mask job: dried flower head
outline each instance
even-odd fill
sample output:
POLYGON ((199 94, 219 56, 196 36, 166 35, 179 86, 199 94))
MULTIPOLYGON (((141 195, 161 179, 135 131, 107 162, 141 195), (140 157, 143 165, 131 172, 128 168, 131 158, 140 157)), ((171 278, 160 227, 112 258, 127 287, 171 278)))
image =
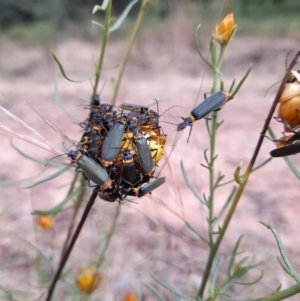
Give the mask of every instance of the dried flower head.
POLYGON ((278 118, 282 118, 281 119, 288 124, 284 124, 285 130, 289 131, 296 126, 300 125, 300 110, 299 112, 300 106, 300 74, 292 69, 291 74, 291 79, 293 79, 293 82, 287 84, 281 95, 279 100, 280 106, 278 112, 278 118))
POLYGON ((43 215, 45 216, 40 216, 37 220, 37 224, 42 228, 47 231, 52 230, 54 226, 54 220, 52 216, 48 215, 43 215))
POLYGON ((87 293, 88 294, 92 293, 94 290, 98 288, 101 280, 101 276, 99 272, 95 272, 95 267, 93 266, 91 266, 79 272, 78 276, 76 278, 76 283, 80 290, 87 293))
POLYGON ((137 299, 135 295, 131 293, 127 293, 124 298, 123 301, 137 301, 137 299))
POLYGON ((225 44, 229 42, 234 33, 236 28, 236 24, 234 24, 234 16, 232 12, 231 14, 229 14, 222 20, 220 24, 216 25, 216 28, 214 33, 213 34, 214 39, 219 43, 221 44, 225 44))

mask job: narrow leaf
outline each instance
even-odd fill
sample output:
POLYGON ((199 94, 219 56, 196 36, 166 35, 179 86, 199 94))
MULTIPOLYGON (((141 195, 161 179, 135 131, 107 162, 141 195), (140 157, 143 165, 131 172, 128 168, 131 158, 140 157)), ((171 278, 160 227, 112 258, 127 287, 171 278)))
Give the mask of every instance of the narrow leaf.
POLYGON ((229 92, 230 94, 233 89, 235 84, 235 79, 234 79, 230 87, 229 92))
POLYGON ((186 183, 186 184, 191 191, 194 195, 202 204, 206 205, 206 204, 202 199, 201 197, 196 191, 190 182, 188 178, 184 167, 183 164, 182 159, 181 161, 181 169, 184 179, 186 183))
POLYGON ((22 187, 25 189, 31 188, 36 186, 40 184, 53 179, 59 176, 71 168, 70 166, 66 166, 62 168, 56 172, 48 176, 43 178, 44 179, 39 180, 36 182, 28 186, 22 187))
POLYGON ((193 228, 189 222, 185 221, 185 226, 195 234, 204 242, 209 246, 209 241, 202 236, 195 228, 193 228))
POLYGON ((23 152, 13 144, 12 140, 10 144, 12 148, 16 150, 19 154, 25 158, 37 163, 38 163, 45 166, 47 163, 47 166, 57 168, 61 168, 62 164, 53 162, 48 160, 40 160, 30 156, 23 152))
POLYGON ((110 0, 104 0, 101 6, 99 5, 95 5, 93 9, 92 14, 94 14, 99 10, 103 11, 106 10, 108 4, 110 0))
POLYGON ((300 284, 300 275, 295 271, 293 267, 289 261, 285 252, 284 249, 283 245, 279 236, 275 228, 272 226, 263 222, 259 222, 268 228, 272 232, 277 243, 278 248, 282 258, 285 264, 288 269, 290 275, 295 279, 298 284, 300 284))
POLYGON ((154 287, 148 284, 143 282, 144 286, 145 284, 155 296, 159 301, 167 301, 154 287))
POLYGON ((121 15, 110 28, 109 31, 110 32, 114 31, 120 27, 123 22, 126 18, 132 8, 138 1, 139 0, 132 0, 126 7, 122 13, 121 15))
POLYGON ((230 259, 227 270, 227 277, 230 277, 231 273, 230 274, 234 261, 235 257, 237 254, 240 243, 243 236, 241 235, 238 239, 233 249, 230 259))
POLYGON ((152 273, 150 271, 150 274, 154 279, 156 281, 171 292, 172 292, 177 295, 187 300, 192 301, 200 301, 198 300, 193 298, 187 295, 186 295, 179 291, 174 288, 157 277, 152 273))
POLYGON ((216 215, 215 221, 218 221, 227 208, 231 201, 233 197, 236 190, 236 187, 234 186, 226 201, 222 207, 220 211, 217 216, 216 215))
POLYGON ((200 29, 201 25, 202 24, 199 24, 196 29, 195 32, 195 40, 197 51, 201 59, 212 69, 213 69, 212 65, 205 59, 201 52, 198 40, 198 30, 200 29))
POLYGON ((234 97, 238 92, 241 87, 246 79, 250 73, 252 68, 252 64, 251 63, 246 73, 239 83, 238 84, 236 88, 232 94, 231 93, 230 99, 234 98, 234 97))
POLYGON ((80 120, 76 118, 76 117, 69 113, 69 112, 62 103, 60 99, 59 91, 58 86, 58 81, 57 77, 55 77, 54 86, 54 95, 55 101, 59 108, 69 117, 76 123, 80 123, 80 120))
POLYGON ((60 71, 64 78, 71 82, 78 83, 80 83, 86 81, 86 80, 91 78, 95 75, 92 73, 93 74, 89 74, 79 79, 75 80, 73 80, 68 77, 67 76, 62 65, 52 50, 51 51, 51 55, 54 60, 57 64, 60 70, 60 71))
POLYGON ((104 31, 105 27, 102 23, 101 23, 97 21, 93 20, 91 22, 93 23, 91 24, 101 27, 104 31))
POLYGON ((78 187, 77 189, 70 194, 68 194, 64 200, 56 206, 53 208, 49 210, 44 211, 40 210, 35 210, 30 214, 35 215, 52 215, 57 213, 63 209, 64 205, 70 201, 74 196, 76 196, 81 193, 82 189, 83 189, 82 187, 78 187))

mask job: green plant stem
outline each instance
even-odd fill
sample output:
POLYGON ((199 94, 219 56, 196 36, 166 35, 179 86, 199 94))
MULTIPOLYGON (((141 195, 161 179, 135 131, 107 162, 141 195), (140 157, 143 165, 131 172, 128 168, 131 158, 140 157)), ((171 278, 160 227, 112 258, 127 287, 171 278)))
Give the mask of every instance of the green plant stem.
POLYGON ((111 103, 113 105, 115 105, 122 78, 124 73, 131 49, 133 45, 139 29, 146 10, 147 5, 151 3, 152 0, 143 0, 135 23, 129 39, 125 53, 125 54, 121 63, 120 69, 117 80, 115 85, 113 97, 111 103))
POLYGON ((112 237, 114 233, 117 223, 118 218, 120 214, 121 204, 122 203, 119 203, 115 212, 115 214, 112 221, 112 225, 110 231, 107 233, 104 247, 103 248, 98 260, 96 266, 97 269, 101 266, 104 261, 106 252, 109 245, 112 237))
MULTIPOLYGON (((244 179, 243 183, 239 186, 226 216, 215 244, 211 247, 210 252, 205 268, 203 275, 202 281, 198 293, 198 297, 202 298, 207 282, 214 259, 233 215, 246 185, 251 172, 268 128, 270 122, 274 113, 276 106, 287 81, 290 75, 290 73, 297 60, 300 55, 299 51, 295 56, 286 72, 286 73, 282 81, 275 98, 271 107, 260 135, 255 149, 249 164, 244 175, 244 179)), ((273 300, 279 300, 278 298, 273 300)))
MULTIPOLYGON (((209 175, 209 180, 210 192, 208 201, 209 213, 208 221, 209 233, 209 240, 211 247, 213 244, 213 229, 214 207, 214 192, 216 188, 214 180, 214 172, 215 150, 215 146, 216 134, 218 126, 218 119, 217 121, 218 113, 214 111, 212 115, 212 120, 210 132, 211 133, 210 138, 210 152, 209 175)), ((220 51, 219 58, 216 65, 213 65, 213 82, 212 93, 215 93, 217 90, 217 86, 219 74, 219 70, 220 70, 224 55, 226 46, 222 45, 220 51)))
POLYGON ((92 102, 94 97, 97 93, 100 77, 103 65, 104 58, 106 47, 107 41, 109 36, 109 32, 111 20, 111 14, 112 0, 110 0, 107 6, 105 16, 104 32, 101 45, 100 55, 98 63, 96 66, 95 73, 95 81, 93 91, 92 102))

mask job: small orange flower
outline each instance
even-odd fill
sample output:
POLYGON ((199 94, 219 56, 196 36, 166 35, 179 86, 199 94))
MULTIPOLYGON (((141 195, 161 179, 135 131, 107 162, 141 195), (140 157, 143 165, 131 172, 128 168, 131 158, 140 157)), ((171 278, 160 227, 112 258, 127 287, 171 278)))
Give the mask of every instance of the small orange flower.
POLYGON ((54 220, 52 216, 48 215, 43 215, 45 216, 40 216, 37 220, 37 224, 42 228, 47 231, 50 230, 52 230, 54 226, 54 220))
POLYGON ((93 266, 91 266, 87 268, 79 273, 79 274, 76 278, 76 283, 80 290, 87 293, 88 294, 92 293, 94 290, 98 288, 101 280, 101 276, 99 272, 95 272, 95 267, 93 266))
POLYGON ((123 301, 137 301, 137 299, 135 295, 131 293, 127 293, 124 298, 123 301))
POLYGON ((214 33, 213 34, 214 39, 219 43, 221 44, 225 44, 229 42, 230 39, 234 33, 236 26, 234 23, 234 17, 233 13, 231 13, 226 16, 219 25, 216 25, 216 28, 214 33))

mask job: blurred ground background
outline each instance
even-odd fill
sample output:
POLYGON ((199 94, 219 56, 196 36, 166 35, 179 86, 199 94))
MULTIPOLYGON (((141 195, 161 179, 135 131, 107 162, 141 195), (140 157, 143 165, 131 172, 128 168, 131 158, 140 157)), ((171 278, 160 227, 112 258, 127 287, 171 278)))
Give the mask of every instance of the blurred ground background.
MULTIPOLYGON (((125 202, 101 275, 103 279, 100 288, 91 295, 92 300, 121 300, 126 292, 137 294, 142 288, 143 300, 156 300, 147 288, 141 286, 141 281, 151 284, 168 298, 173 298, 149 276, 149 271, 189 295, 196 294, 208 252, 207 247, 183 225, 186 220, 205 235, 206 231, 206 211, 188 189, 180 172, 180 160, 182 160, 192 183, 200 193, 208 194, 208 173, 199 163, 204 163, 203 152, 209 145, 204 120, 194 125, 190 143, 186 143, 189 129, 183 131, 167 164, 161 172, 167 179, 166 184, 153 192, 152 196, 137 200, 138 204, 125 202)), ((87 112, 82 106, 91 96, 92 87, 88 81, 80 84, 70 83, 60 76, 58 68, 52 60, 48 50, 53 49, 71 78, 78 78, 93 71, 93 55, 97 57, 102 34, 100 30, 91 26, 91 11, 95 1, 52 1, 48 7, 28 0, 13 4, 9 1, 0 0, 0 71, 0 104, 27 122, 42 134, 57 148, 61 148, 61 138, 32 110, 31 106, 76 141, 81 137, 80 128, 56 106, 54 77, 58 75, 58 88, 61 100, 69 112, 81 120, 85 120, 87 112)), ((240 79, 252 62, 252 72, 236 98, 221 110, 219 116, 226 121, 218 133, 217 148, 218 158, 216 171, 221 170, 226 176, 225 181, 232 179, 233 173, 240 160, 247 166, 278 86, 265 91, 284 76, 286 56, 289 50, 298 51, 300 37, 298 11, 299 1, 242 1, 226 1, 220 17, 234 11, 238 30, 227 50, 222 71, 222 76, 228 89, 233 79, 240 79)), ((132 51, 118 98, 118 103, 126 102, 148 104, 154 99, 163 100, 159 105, 160 114, 173 105, 181 105, 162 115, 161 120, 178 124, 211 88, 212 76, 197 54, 194 41, 194 30, 200 22, 199 42, 204 54, 208 54, 208 42, 222 8, 222 1, 165 1, 159 2, 147 15, 132 51)), ((11 148, 9 137, 2 135, 0 147, 0 180, 4 182, 22 179, 30 179, 11 186, 2 185, 0 200, 1 223, 0 234, 0 287, 3 300, 43 300, 45 291, 41 284, 41 276, 37 272, 41 265, 47 276, 51 275, 51 266, 56 267, 71 211, 66 210, 56 215, 55 231, 46 233, 37 227, 35 217, 30 214, 33 209, 50 209, 63 199, 72 176, 67 174, 31 189, 22 189, 36 180, 39 173, 48 174, 56 171, 28 160, 11 148)), ((271 233, 259 221, 272 224, 280 234, 288 255, 295 268, 299 272, 299 199, 297 188, 299 181, 291 172, 282 159, 275 159, 252 175, 219 252, 227 259, 236 240, 243 234, 242 248, 251 259, 253 255, 261 265, 245 281, 254 280, 264 269, 264 277, 256 288, 237 286, 229 292, 237 299, 252 298, 269 294, 281 284, 284 289, 293 283, 277 262, 278 249, 271 233)), ((96 261, 117 204, 104 202, 98 199, 67 266, 68 275, 64 290, 60 290, 57 300, 77 300, 71 296, 75 270, 96 261)), ((110 35, 100 87, 102 103, 109 102, 112 96, 112 88, 136 13, 135 9, 120 30, 110 35)), ((50 159, 51 155, 20 141, 14 140, 14 144, 31 156, 50 159)), ((176 126, 161 123, 168 136, 166 155, 170 152, 175 142, 176 126)), ((215 208, 220 208, 232 189, 231 183, 217 192, 215 208)), ((256 163, 266 159, 275 145, 266 138, 256 163)), ((14 121, 1 114, 0 121, 17 131, 25 132, 14 121)), ((282 131, 282 126, 273 120, 273 127, 279 137, 282 131)), ((123 9, 121 1, 113 8, 116 15, 123 9)), ((295 155, 292 160, 298 167, 300 160, 295 155)), ((299 300, 297 296, 289 300, 299 300)))

